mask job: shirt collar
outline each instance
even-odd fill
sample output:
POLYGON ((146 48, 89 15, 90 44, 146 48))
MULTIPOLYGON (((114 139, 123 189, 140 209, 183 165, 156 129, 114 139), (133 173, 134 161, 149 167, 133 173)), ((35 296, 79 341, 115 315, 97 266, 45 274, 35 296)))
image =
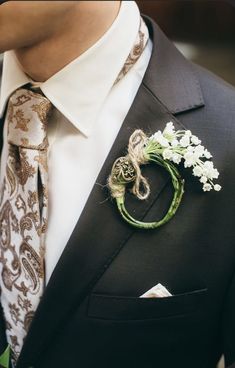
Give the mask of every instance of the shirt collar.
MULTIPOLYGON (((86 136, 92 134, 96 118, 119 73, 123 66, 133 46, 139 29, 140 15, 138 7, 134 1, 122 1, 118 16, 108 30, 93 46, 46 81, 40 84, 41 89, 45 95, 60 112, 78 129, 86 136)), ((0 104, 0 114, 3 114, 6 104, 11 94, 18 88, 32 81, 29 77, 23 72, 13 51, 7 51, 4 56, 2 82, 0 104)))

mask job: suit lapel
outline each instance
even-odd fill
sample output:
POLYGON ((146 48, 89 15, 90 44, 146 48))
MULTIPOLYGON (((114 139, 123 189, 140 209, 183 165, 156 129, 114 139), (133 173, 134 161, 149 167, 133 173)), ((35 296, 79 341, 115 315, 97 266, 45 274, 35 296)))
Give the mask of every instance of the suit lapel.
MULTIPOLYGON (((179 109, 179 101, 173 100, 166 93, 167 83, 163 77, 168 75, 167 70, 163 70, 164 61, 160 59, 159 46, 163 56, 170 52, 167 48, 171 48, 171 57, 178 56, 178 63, 183 72, 188 70, 188 63, 178 53, 164 37, 159 29, 149 19, 145 18, 153 40, 154 48, 148 69, 138 92, 119 133, 99 175, 82 214, 54 271, 36 313, 29 332, 26 338, 17 366, 19 368, 34 365, 50 342, 58 327, 61 327, 68 317, 77 307, 89 292, 124 245, 134 230, 121 219, 115 207, 115 203, 108 199, 108 193, 105 185, 113 163, 116 158, 125 154, 129 138, 135 129, 140 128, 149 133, 153 133, 159 129, 163 129, 166 123, 170 120, 174 121, 177 129, 182 128, 181 124, 175 119, 171 112, 181 111, 192 108, 192 98, 194 107, 202 106, 202 100, 194 81, 195 77, 188 72, 187 77, 187 85, 191 83, 191 90, 190 99, 184 100, 179 109), (165 73, 160 78, 159 73, 165 73), (159 65, 162 70, 157 70, 159 65)), ((130 209, 135 210, 135 216, 140 219, 144 218, 149 209, 170 178, 163 172, 159 173, 157 185, 151 186, 151 197, 146 201, 141 202, 134 200, 129 194, 128 199, 130 209)), ((186 89, 182 88, 183 78, 180 83, 175 78, 174 82, 186 97, 186 89)), ((150 183, 152 175, 149 170, 150 183)))

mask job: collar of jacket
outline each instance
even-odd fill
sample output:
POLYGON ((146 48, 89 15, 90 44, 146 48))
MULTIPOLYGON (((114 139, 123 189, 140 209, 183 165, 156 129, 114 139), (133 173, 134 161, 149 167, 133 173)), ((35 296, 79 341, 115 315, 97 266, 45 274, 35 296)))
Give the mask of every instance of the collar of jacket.
POLYGON ((153 45, 152 55, 146 72, 143 80, 143 84, 160 100, 162 104, 166 106, 169 112, 175 114, 199 107, 204 106, 204 101, 198 79, 194 73, 192 65, 176 48, 167 38, 155 22, 150 18, 144 15, 143 17, 149 30, 150 38, 152 39, 153 45))

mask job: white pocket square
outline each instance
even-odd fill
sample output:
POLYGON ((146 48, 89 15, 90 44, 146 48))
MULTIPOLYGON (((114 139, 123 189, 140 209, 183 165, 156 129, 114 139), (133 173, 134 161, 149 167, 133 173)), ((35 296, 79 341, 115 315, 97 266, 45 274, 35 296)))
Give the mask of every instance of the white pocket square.
POLYGON ((141 298, 160 298, 172 296, 172 294, 161 284, 159 283, 153 287, 146 292, 144 294, 139 297, 141 298))

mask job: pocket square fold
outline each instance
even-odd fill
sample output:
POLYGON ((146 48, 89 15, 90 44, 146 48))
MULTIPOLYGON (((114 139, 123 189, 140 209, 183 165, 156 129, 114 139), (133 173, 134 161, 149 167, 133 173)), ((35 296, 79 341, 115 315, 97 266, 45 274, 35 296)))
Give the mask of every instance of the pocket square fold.
POLYGON ((160 298, 172 296, 172 294, 161 284, 159 283, 153 287, 146 292, 144 294, 139 297, 141 298, 160 298))

